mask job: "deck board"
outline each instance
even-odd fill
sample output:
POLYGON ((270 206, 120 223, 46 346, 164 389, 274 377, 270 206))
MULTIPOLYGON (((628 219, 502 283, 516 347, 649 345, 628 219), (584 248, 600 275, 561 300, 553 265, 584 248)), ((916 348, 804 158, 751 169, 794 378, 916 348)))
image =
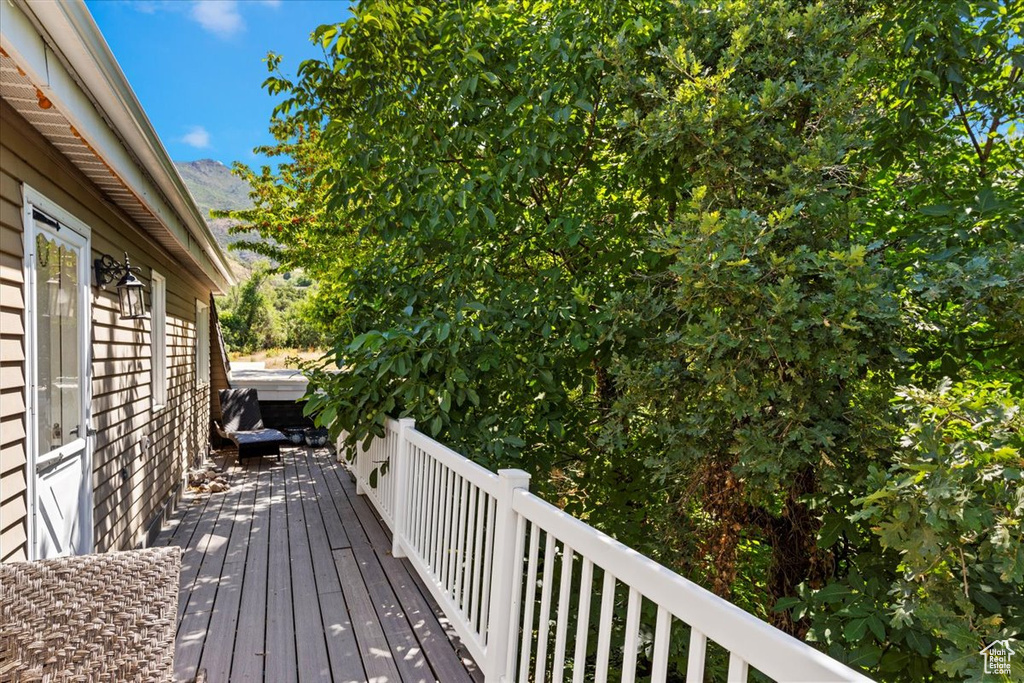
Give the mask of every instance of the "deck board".
POLYGON ((298 670, 295 642, 295 627, 293 614, 291 572, 286 499, 287 491, 284 471, 281 467, 271 468, 271 510, 268 567, 267 603, 265 641, 265 681, 297 682, 298 670))
POLYGON ((409 563, 391 556, 391 541, 384 531, 380 521, 366 501, 355 493, 355 484, 342 468, 323 468, 321 475, 327 488, 335 494, 334 501, 347 526, 352 529, 353 549, 369 548, 374 550, 410 625, 437 680, 456 683, 463 683, 474 680, 461 660, 438 618, 440 610, 419 583, 409 563), (377 545, 372 545, 368 537, 367 528, 371 531, 377 545))
POLYGON ((188 546, 194 531, 209 499, 207 496, 202 498, 191 498, 184 504, 178 507, 176 511, 168 520, 166 525, 154 543, 154 545, 163 546, 174 544, 184 547, 188 546))
POLYGON ((322 626, 326 638, 327 652, 332 677, 336 680, 360 680, 365 677, 358 645, 346 607, 339 575, 332 554, 332 545, 326 528, 328 518, 333 517, 341 525, 332 501, 323 487, 316 488, 311 470, 320 468, 315 462, 311 467, 308 462, 298 464, 297 471, 300 492, 307 523, 317 596, 319 597, 322 626))
POLYGON ((266 626, 270 513, 271 497, 270 472, 260 464, 256 476, 256 500, 251 527, 240 602, 238 623, 244 625, 235 635, 231 664, 231 672, 237 681, 259 680, 263 677, 265 653, 265 630, 266 626))
POLYGON ((230 508, 238 499, 239 491, 231 491, 209 502, 192 536, 192 541, 183 554, 182 567, 182 588, 179 598, 179 611, 180 619, 177 635, 174 670, 176 676, 186 680, 193 678, 196 674, 205 640, 217 587, 222 577, 223 559, 226 553, 227 535, 230 531, 230 516, 221 517, 222 508, 230 508))
POLYGON ((435 679, 424 657, 423 652, 406 617, 404 609, 400 604, 379 563, 376 554, 369 548, 360 548, 352 551, 387 642, 403 680, 407 683, 429 683, 435 679))
POLYGON ((255 512, 257 480, 253 479, 239 485, 241 492, 237 507, 234 511, 222 511, 222 515, 229 514, 234 517, 226 550, 221 579, 217 591, 199 665, 201 669, 206 669, 210 680, 226 680, 230 675, 235 636, 239 619, 240 603, 251 530, 255 512))
POLYGON ((369 681, 396 681, 400 679, 395 660, 395 654, 391 651, 382 627, 373 606, 367 589, 363 581, 352 549, 340 549, 333 552, 356 636, 365 671, 369 681))
POLYGON ((265 457, 227 468, 230 492, 194 496, 183 502, 156 544, 181 546, 184 550, 175 672, 175 680, 185 680, 205 668, 212 683, 223 681, 446 682, 465 683, 480 678, 472 662, 460 657, 445 631, 442 617, 406 560, 391 558, 388 533, 364 498, 357 496, 349 473, 326 452, 285 447, 281 463, 265 457))
POLYGON ((294 613, 296 650, 299 681, 317 682, 327 680, 331 675, 321 614, 311 548, 310 529, 317 520, 307 517, 307 510, 302 500, 302 486, 299 471, 305 466, 299 461, 290 459, 285 464, 286 469, 287 507, 289 539, 289 556, 291 560, 292 584, 292 597, 294 613))

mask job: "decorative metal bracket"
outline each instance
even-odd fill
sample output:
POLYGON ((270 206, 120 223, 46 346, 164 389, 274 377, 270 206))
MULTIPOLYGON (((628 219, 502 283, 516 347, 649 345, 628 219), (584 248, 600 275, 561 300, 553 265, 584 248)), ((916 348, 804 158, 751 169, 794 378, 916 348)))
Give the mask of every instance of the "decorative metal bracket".
POLYGON ((116 279, 120 279, 129 274, 141 274, 141 268, 130 266, 130 262, 126 251, 123 264, 116 262, 110 255, 104 254, 99 258, 94 260, 94 270, 97 284, 102 288, 116 279))

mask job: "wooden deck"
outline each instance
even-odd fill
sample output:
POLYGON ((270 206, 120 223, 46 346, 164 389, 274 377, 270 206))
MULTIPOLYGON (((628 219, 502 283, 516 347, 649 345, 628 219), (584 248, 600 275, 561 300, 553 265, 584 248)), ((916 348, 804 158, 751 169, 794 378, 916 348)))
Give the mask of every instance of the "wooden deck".
POLYGON ((458 641, 449 636, 444 619, 407 561, 391 557, 390 537, 370 506, 357 494, 350 474, 324 449, 284 448, 281 464, 271 458, 253 459, 228 468, 229 492, 188 497, 156 543, 184 548, 175 661, 175 680, 189 680, 204 668, 210 682, 373 681, 380 683, 434 681, 465 683, 481 679, 472 661, 457 652, 458 641))

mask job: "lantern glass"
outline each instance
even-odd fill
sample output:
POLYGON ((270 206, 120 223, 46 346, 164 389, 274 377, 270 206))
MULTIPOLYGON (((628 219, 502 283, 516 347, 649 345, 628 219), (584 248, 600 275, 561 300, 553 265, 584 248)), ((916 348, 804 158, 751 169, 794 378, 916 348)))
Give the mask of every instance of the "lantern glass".
POLYGON ((145 306, 143 293, 144 285, 129 272, 117 283, 117 288, 122 319, 137 319, 145 316, 145 306))

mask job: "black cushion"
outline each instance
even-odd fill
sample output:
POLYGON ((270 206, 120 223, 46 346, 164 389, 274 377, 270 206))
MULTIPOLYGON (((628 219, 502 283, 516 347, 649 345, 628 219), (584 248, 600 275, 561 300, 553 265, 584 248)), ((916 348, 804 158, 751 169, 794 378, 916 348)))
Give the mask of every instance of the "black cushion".
POLYGON ((220 390, 220 398, 224 429, 228 433, 259 430, 264 428, 263 422, 258 400, 257 390, 253 388, 240 388, 220 390))

